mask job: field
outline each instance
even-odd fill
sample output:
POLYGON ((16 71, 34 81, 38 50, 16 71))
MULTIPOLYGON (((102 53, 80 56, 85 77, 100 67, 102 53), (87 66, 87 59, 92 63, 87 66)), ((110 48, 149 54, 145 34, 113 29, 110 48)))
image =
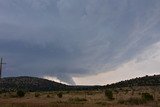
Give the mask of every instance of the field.
POLYGON ((0 107, 132 107, 160 107, 160 92, 159 88, 155 87, 137 87, 133 88, 126 87, 128 88, 111 89, 113 90, 111 91, 113 96, 110 100, 105 93, 105 90, 91 91, 65 91, 57 92, 59 91, 49 92, 26 92, 25 96, 23 97, 17 97, 16 92, 11 92, 1 93, 0 96, 0 107), (153 95, 153 100, 142 100, 142 94, 145 93, 149 93, 152 97, 153 95))

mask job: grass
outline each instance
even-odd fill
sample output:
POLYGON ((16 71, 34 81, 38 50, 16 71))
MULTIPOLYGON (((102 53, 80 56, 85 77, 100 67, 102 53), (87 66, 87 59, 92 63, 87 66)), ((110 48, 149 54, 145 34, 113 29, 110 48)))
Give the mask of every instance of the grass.
MULTIPOLYGON (((52 92, 27 92, 25 96, 21 98, 20 98, 16 96, 16 92, 4 93, 0 93, 0 107, 83 107, 108 107, 130 107, 132 105, 138 107, 145 107, 146 105, 153 106, 155 102, 153 98, 153 100, 144 100, 152 97, 149 95, 153 95, 153 90, 150 89, 150 87, 136 87, 135 86, 136 90, 134 90, 134 95, 132 95, 132 89, 128 88, 130 87, 126 87, 122 89, 116 89, 117 91, 112 90, 114 100, 110 100, 106 98, 105 91, 100 90, 98 91, 74 91, 52 92), (58 98, 60 97, 56 95, 59 93, 62 93, 62 98, 58 98), (131 90, 126 92, 126 90, 131 90), (153 103, 150 105, 148 104, 153 103), (142 96, 143 94, 143 98, 142 96)), ((160 90, 157 92, 155 92, 157 101, 158 101, 157 104, 160 105, 160 90)), ((160 106, 156 106, 156 107, 160 107, 160 106)))
POLYGON ((75 97, 77 98, 69 98, 68 101, 75 104, 78 103, 82 103, 87 101, 87 99, 83 98, 75 97))
POLYGON ((144 100, 140 98, 129 98, 131 99, 123 100, 119 100, 118 103, 120 104, 133 105, 141 105, 146 103, 146 100, 144 100))
POLYGON ((104 106, 107 105, 107 102, 96 102, 95 104, 104 106))

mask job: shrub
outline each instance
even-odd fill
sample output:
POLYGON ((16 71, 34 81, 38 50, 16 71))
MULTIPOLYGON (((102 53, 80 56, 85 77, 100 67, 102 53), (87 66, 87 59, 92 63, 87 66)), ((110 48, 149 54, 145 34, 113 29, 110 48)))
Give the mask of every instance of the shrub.
POLYGON ((48 93, 47 98, 50 98, 50 95, 48 93))
POLYGON ((39 93, 35 93, 35 97, 40 97, 40 94, 39 93))
POLYGON ((9 97, 11 98, 15 98, 18 97, 17 93, 9 93, 9 97))
POLYGON ((130 91, 126 89, 125 91, 125 95, 126 94, 130 91))
POLYGON ((149 101, 153 101, 154 100, 153 95, 151 95, 148 93, 142 93, 142 95, 141 95, 143 100, 149 101))
POLYGON ((106 90, 105 93, 105 95, 109 100, 113 100, 113 94, 111 90, 106 90))
POLYGON ((117 95, 119 92, 118 90, 114 90, 114 91, 117 95))
POLYGON ((63 94, 61 92, 56 95, 60 98, 64 97, 63 96, 63 94))
POLYGON ((18 91, 17 92, 17 96, 20 97, 24 97, 25 96, 25 92, 20 90, 18 91))

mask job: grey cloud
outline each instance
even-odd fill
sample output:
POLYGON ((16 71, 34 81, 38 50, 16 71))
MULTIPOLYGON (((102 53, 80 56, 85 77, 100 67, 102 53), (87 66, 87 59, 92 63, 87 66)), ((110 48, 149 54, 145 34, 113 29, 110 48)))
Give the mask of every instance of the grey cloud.
POLYGON ((12 0, 0 0, 0 56, 2 56, 6 59, 7 63, 4 74, 6 76, 11 76, 26 75, 43 77, 45 75, 55 76, 59 79, 70 84, 74 84, 72 77, 92 75, 102 72, 112 70, 134 58, 148 47, 157 42, 160 41, 159 30, 160 26, 160 2, 157 0, 136 0, 132 1, 124 0, 119 1, 115 0, 81 0, 77 1, 73 0, 12 0))

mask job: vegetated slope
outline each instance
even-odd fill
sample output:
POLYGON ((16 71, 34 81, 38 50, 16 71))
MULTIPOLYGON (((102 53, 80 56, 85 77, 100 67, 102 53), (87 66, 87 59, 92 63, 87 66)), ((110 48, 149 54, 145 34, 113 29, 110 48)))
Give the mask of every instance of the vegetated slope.
POLYGON ((34 77, 30 77, 24 76, 22 77, 9 77, 0 79, 0 90, 11 91, 21 90, 30 91, 44 91, 59 90, 66 90, 64 89, 68 88, 68 86, 63 84, 52 81, 50 81, 45 79, 34 77))
POLYGON ((141 77, 133 79, 127 80, 112 84, 103 86, 71 86, 59 83, 45 79, 34 77, 29 77, 25 76, 19 77, 9 77, 0 79, 0 91, 15 91, 19 90, 32 91, 52 91, 75 90, 96 90, 110 88, 120 88, 125 87, 142 86, 160 86, 160 75, 155 75, 153 76, 149 76, 141 77))
POLYGON ((30 91, 59 91, 80 90, 94 90, 100 87, 96 86, 71 86, 59 83, 45 79, 34 77, 20 76, 22 77, 8 77, 0 79, 0 91, 15 91, 19 90, 30 91))
POLYGON ((107 88, 117 88, 126 87, 141 86, 160 86, 160 75, 148 76, 147 74, 146 76, 132 79, 123 81, 116 83, 115 83, 108 85, 104 86, 107 88))

